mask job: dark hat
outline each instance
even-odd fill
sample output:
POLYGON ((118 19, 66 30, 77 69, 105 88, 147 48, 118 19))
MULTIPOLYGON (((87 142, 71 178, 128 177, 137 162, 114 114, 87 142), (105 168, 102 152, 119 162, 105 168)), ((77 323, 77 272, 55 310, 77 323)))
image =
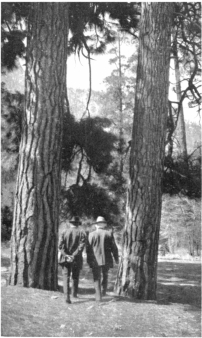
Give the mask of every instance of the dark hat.
POLYGON ((79 217, 77 216, 73 216, 71 220, 69 222, 72 224, 77 225, 81 225, 82 224, 79 217))

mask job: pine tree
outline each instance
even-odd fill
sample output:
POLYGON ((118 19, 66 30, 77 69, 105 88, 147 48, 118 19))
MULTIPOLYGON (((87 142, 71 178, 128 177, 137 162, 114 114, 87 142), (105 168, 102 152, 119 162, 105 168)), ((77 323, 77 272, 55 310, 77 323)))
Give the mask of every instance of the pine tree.
POLYGON ((59 212, 60 176, 60 160, 62 136, 62 124, 64 112, 64 104, 66 96, 66 71, 67 49, 68 17, 69 3, 33 3, 28 20, 29 34, 27 44, 26 82, 25 99, 25 113, 24 113, 16 191, 11 244, 11 271, 10 284, 53 290, 57 290, 57 247, 59 212))
MULTIPOLYGON (((177 126, 175 132, 175 133, 177 140, 177 150, 178 154, 182 156, 182 158, 186 160, 187 158, 187 152, 186 133, 184 115, 183 103, 182 103, 179 111, 178 116, 177 126)), ((177 37, 174 33, 173 35, 173 40, 174 38, 173 47, 174 68, 175 75, 176 87, 177 102, 181 102, 182 92, 181 85, 180 70, 178 53, 177 46, 177 40, 176 42, 177 37)))
POLYGON ((142 3, 142 12, 141 16, 136 86, 134 118, 130 158, 130 173, 126 211, 126 220, 124 229, 121 261, 119 267, 116 283, 116 289, 119 294, 129 294, 132 298, 147 299, 156 299, 157 272, 157 263, 158 245, 161 210, 161 191, 165 143, 166 129, 168 91, 169 77, 169 69, 171 38, 171 30, 173 13, 174 9, 172 3, 142 3))

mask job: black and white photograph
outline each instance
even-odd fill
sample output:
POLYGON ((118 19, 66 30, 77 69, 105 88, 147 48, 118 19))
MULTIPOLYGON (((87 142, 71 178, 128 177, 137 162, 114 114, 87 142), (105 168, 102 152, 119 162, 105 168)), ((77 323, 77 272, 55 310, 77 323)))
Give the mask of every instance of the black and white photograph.
POLYGON ((1 1, 1 337, 201 337, 201 99, 202 95, 201 60, 201 2, 101 2, 29 1, 19 2, 1 1))

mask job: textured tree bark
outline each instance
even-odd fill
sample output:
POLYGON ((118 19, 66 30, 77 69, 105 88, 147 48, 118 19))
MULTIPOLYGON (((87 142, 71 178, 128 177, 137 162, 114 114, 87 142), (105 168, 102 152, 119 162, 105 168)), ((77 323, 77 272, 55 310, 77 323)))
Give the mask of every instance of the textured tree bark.
POLYGON ((162 192, 161 188, 165 147, 166 125, 168 106, 167 107, 168 96, 171 29, 173 8, 173 3, 151 3, 142 3, 142 10, 140 28, 139 48, 136 89, 133 130, 131 147, 129 181, 126 211, 126 219, 123 237, 122 254, 115 286, 115 290, 121 295, 128 295, 133 298, 142 299, 156 299, 158 244, 161 212, 161 202, 162 192))
POLYGON ((30 34, 28 40, 26 74, 25 111, 23 123, 23 133, 20 148, 20 156, 15 201, 13 226, 11 242, 11 267, 10 284, 28 287, 33 287, 51 290, 57 290, 57 251, 60 181, 60 166, 63 115, 66 85, 66 70, 68 27, 68 3, 55 2, 51 3, 35 2, 33 8, 30 19, 30 34))

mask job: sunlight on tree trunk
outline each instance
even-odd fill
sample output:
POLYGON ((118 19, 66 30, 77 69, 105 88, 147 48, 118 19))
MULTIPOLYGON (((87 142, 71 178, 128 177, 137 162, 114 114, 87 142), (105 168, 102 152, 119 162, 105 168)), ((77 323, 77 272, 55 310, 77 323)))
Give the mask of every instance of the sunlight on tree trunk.
POLYGON ((123 237, 122 252, 115 288, 119 295, 128 295, 133 298, 146 299, 156 299, 158 245, 161 211, 161 204, 162 192, 161 188, 165 147, 166 126, 168 106, 169 64, 170 59, 171 33, 173 7, 173 3, 142 3, 142 9, 140 29, 140 41, 137 72, 134 118, 130 160, 129 184, 126 211, 126 219, 123 237))
POLYGON ((13 227, 11 242, 11 269, 10 284, 31 287, 53 290, 57 289, 57 251, 59 208, 60 178, 60 162, 62 134, 63 113, 66 94, 66 70, 69 3, 39 3, 35 2, 30 17, 30 34, 28 40, 26 74, 25 111, 23 122, 23 131, 20 148, 20 154, 15 201, 13 227))

